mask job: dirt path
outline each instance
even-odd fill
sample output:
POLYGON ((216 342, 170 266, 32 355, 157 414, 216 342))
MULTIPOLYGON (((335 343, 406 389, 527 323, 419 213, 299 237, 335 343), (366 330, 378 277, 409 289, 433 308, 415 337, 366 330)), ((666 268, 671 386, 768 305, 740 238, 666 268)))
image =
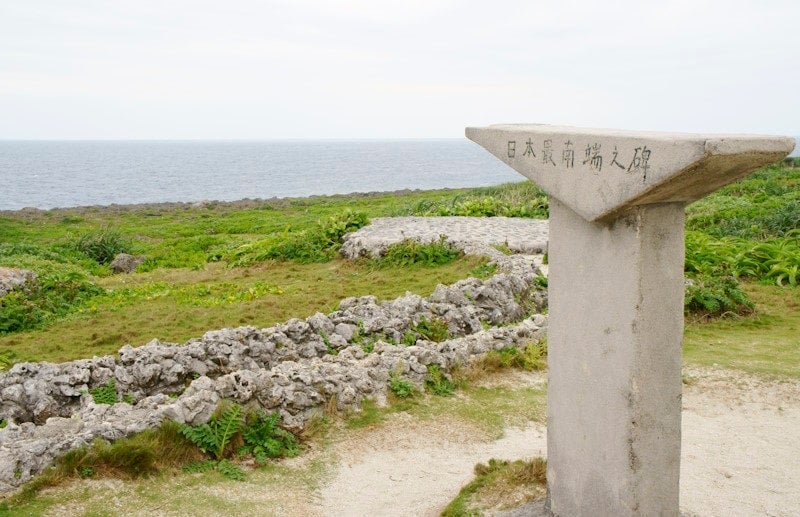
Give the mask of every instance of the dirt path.
MULTIPOLYGON (((753 515, 800 516, 800 382, 766 382, 750 376, 723 371, 693 369, 686 372, 690 382, 684 391, 682 470, 681 475, 681 510, 689 515, 716 516, 753 515)), ((522 429, 509 429, 502 439, 487 443, 468 431, 446 422, 396 422, 340 446, 339 457, 343 458, 332 479, 317 494, 314 503, 321 515, 342 516, 365 515, 419 516, 436 515, 457 493, 460 487, 471 479, 473 466, 490 458, 517 459, 543 455, 546 451, 545 428, 534 424, 522 429)))

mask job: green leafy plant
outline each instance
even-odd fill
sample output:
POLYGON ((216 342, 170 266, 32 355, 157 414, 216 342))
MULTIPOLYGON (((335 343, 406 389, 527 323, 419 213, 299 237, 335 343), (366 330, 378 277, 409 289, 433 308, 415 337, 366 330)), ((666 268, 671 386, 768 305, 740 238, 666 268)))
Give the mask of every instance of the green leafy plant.
POLYGON ((427 367, 428 372, 425 384, 430 391, 436 395, 447 397, 453 396, 456 387, 454 382, 448 378, 446 374, 440 369, 439 365, 433 364, 427 367))
POLYGON ((265 463, 269 458, 286 457, 292 457, 298 455, 300 451, 299 445, 294 435, 279 427, 280 417, 278 413, 268 414, 260 409, 255 413, 250 415, 241 432, 244 444, 239 450, 239 454, 252 454, 258 463, 265 463))
POLYGON ((434 342, 440 342, 450 338, 450 333, 447 322, 444 320, 439 318, 433 317, 430 320, 423 315, 418 323, 411 325, 410 330, 423 339, 434 342))
POLYGON ((227 478, 237 481, 243 481, 246 477, 244 471, 238 466, 233 463, 227 459, 222 459, 217 463, 216 468, 218 472, 227 478))
POLYGON ((198 446, 204 453, 211 454, 217 462, 224 458, 226 448, 235 434, 239 431, 242 425, 242 410, 241 406, 234 404, 220 414, 212 416, 209 422, 193 426, 184 425, 181 429, 183 435, 198 446))
POLYGON ((748 315, 754 313, 754 304, 741 289, 737 280, 730 276, 725 277, 707 276, 697 276, 692 279, 690 284, 686 286, 685 293, 684 308, 686 313, 702 317, 721 317, 727 315, 748 315))
POLYGON ((413 396, 415 389, 413 383, 407 379, 402 378, 397 371, 390 372, 389 387, 392 393, 399 398, 408 398, 413 396))
POLYGON ((118 395, 115 384, 115 382, 112 378, 107 384, 93 389, 89 389, 89 393, 96 404, 105 404, 112 405, 118 403, 118 395))
POLYGON ((418 334, 412 330, 407 330, 404 334, 400 344, 404 346, 411 346, 415 345, 418 338, 418 334))
POLYGON ((0 371, 4 370, 12 366, 16 360, 17 355, 14 351, 10 350, 4 350, 0 352, 0 371))
POLYGON ((420 265, 426 267, 433 267, 448 264, 463 256, 463 252, 447 242, 445 236, 441 236, 438 241, 423 243, 408 239, 388 247, 383 256, 372 260, 373 264, 379 267, 401 267, 415 265, 420 265))

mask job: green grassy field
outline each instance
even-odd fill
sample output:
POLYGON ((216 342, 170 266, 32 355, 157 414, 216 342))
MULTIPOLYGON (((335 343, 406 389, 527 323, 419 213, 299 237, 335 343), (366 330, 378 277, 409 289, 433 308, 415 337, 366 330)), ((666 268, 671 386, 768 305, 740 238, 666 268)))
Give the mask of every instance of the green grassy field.
MULTIPOLYGON (((0 352, 10 359, 59 361, 113 353, 125 344, 140 345, 154 338, 179 344, 210 329, 243 325, 267 326, 289 319, 334 310, 342 297, 373 294, 385 300, 410 291, 426 295, 439 283, 450 283, 477 270, 482 261, 465 257, 444 265, 407 264, 387 269, 371 261, 349 262, 336 258, 341 235, 374 217, 398 215, 497 215, 547 217, 546 196, 529 181, 484 188, 221 203, 95 207, 0 213, 0 265, 33 269, 40 276, 37 293, 20 294, 0 300, 0 352), (134 274, 112 276, 107 263, 119 250, 147 257, 134 274)), ((800 168, 770 166, 687 207, 687 274, 696 284, 687 293, 686 361, 700 364, 720 364, 759 372, 798 376, 797 342, 793 342, 797 296, 794 288, 800 275, 800 189, 800 168), (741 302, 755 302, 756 312, 741 302)))

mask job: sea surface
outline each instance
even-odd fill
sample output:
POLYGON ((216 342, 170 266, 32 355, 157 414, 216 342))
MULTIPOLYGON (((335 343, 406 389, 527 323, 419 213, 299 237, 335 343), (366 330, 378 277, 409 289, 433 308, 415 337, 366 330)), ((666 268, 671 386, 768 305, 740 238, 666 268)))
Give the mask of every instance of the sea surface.
POLYGON ((232 201, 247 198, 293 197, 343 193, 485 186, 525 179, 477 145, 466 139, 439 140, 347 141, 0 141, 0 210, 17 210, 25 207, 46 208, 97 205, 214 200, 232 201))
MULTIPOLYGON (((489 186, 524 178, 466 138, 436 140, 282 141, 0 141, 0 210, 15 210, 27 207, 44 209, 75 206, 216 200, 229 201, 250 198, 294 197, 362 192, 489 186)), ((799 139, 793 155, 800 153, 799 139)))

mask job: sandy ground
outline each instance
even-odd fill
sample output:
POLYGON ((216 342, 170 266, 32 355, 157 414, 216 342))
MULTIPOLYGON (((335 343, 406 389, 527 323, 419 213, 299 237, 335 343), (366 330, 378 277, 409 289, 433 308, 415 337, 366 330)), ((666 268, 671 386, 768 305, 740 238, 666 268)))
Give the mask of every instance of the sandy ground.
MULTIPOLYGON (((684 391, 682 467, 681 472, 681 511, 688 515, 715 516, 800 516, 800 382, 767 382, 754 377, 728 371, 686 369, 687 384, 684 391)), ((474 465, 492 457, 506 459, 528 458, 546 453, 546 435, 544 427, 534 424, 522 429, 509 429, 501 440, 486 442, 470 430, 448 422, 397 422, 339 446, 338 456, 343 459, 331 479, 317 494, 313 503, 320 515, 343 516, 421 516, 436 515, 471 478, 474 465)))

